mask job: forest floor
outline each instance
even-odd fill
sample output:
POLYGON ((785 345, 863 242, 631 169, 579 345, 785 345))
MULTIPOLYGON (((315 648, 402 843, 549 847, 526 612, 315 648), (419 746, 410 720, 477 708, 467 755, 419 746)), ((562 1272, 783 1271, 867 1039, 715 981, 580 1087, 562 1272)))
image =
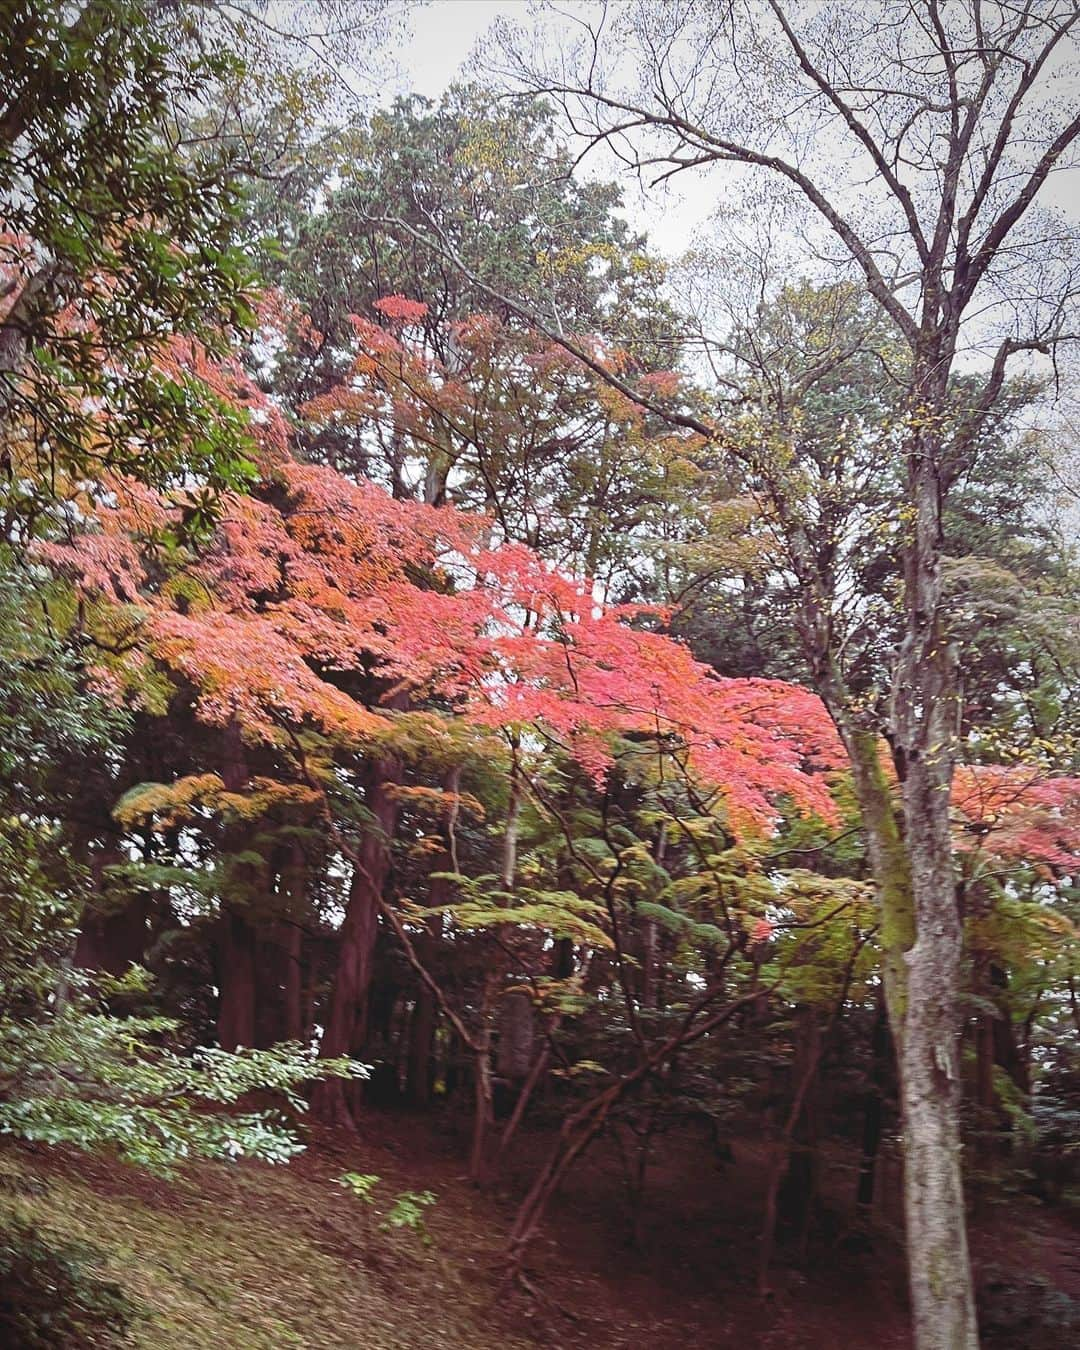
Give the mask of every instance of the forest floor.
MULTIPOLYGON (((143 1350, 345 1350, 535 1350, 536 1346, 622 1350, 907 1350, 901 1255, 895 1226, 882 1221, 871 1234, 835 1219, 811 1235, 815 1261, 798 1263, 781 1251, 769 1299, 754 1291, 763 1158, 755 1144, 736 1143, 733 1160, 719 1165, 696 1140, 659 1141, 636 1248, 628 1244, 628 1212, 618 1153, 601 1145, 568 1178, 531 1256, 530 1274, 550 1304, 509 1291, 502 1282, 501 1244, 521 1185, 550 1140, 541 1132, 522 1138, 513 1169, 495 1192, 479 1192, 465 1179, 460 1141, 426 1119, 373 1111, 370 1129, 357 1139, 323 1136, 287 1169, 248 1165, 194 1167, 174 1181, 161 1181, 100 1158, 7 1145, 0 1152, 0 1211, 16 1210, 58 1236, 90 1244, 102 1253, 101 1266, 141 1309, 131 1343, 143 1350), (411 1228, 382 1228, 396 1193, 427 1190, 438 1197, 426 1214, 430 1246, 411 1228), (369 1205, 352 1196, 336 1180, 346 1171, 381 1177, 369 1205)), ((1022 1196, 975 1216, 973 1238, 977 1267, 1043 1275, 1048 1285, 1080 1299, 1080 1231, 1069 1214, 1022 1196)))

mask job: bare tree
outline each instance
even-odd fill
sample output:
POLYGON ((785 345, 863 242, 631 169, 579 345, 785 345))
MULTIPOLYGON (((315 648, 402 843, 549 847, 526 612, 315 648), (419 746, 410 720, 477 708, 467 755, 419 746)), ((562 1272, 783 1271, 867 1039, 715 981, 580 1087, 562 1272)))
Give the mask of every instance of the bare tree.
POLYGON ((968 1350, 977 1344, 960 1159, 957 989, 962 942, 949 823, 950 793, 956 755, 956 686, 960 654, 949 630, 942 580, 943 510, 951 488, 970 465, 1018 356, 1053 358, 1059 344, 1073 336, 1079 276, 1074 228, 1053 206, 1055 175, 1074 165, 1079 132, 1075 59, 1080 7, 1066 0, 880 0, 876 3, 783 0, 630 0, 547 11, 537 26, 502 25, 495 64, 517 87, 555 100, 585 149, 605 145, 654 187, 680 173, 726 164, 722 190, 733 192, 740 175, 769 175, 803 198, 820 224, 819 256, 831 250, 838 267, 857 277, 900 335, 905 349, 902 435, 907 500, 900 523, 901 637, 889 663, 889 689, 876 701, 853 692, 834 615, 832 586, 782 478, 764 479, 801 592, 797 623, 808 664, 848 749, 881 904, 887 1004, 900 1059, 905 1151, 905 1199, 914 1330, 918 1350, 968 1350), (899 821, 877 750, 884 732, 902 789, 899 821))

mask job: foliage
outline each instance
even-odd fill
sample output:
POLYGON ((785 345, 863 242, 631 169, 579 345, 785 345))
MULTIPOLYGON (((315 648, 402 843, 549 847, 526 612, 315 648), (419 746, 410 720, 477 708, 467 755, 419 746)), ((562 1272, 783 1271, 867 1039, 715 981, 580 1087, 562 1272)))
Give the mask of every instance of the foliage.
POLYGON ((349 1171, 338 1178, 339 1183, 349 1191, 353 1196, 367 1204, 373 1203, 373 1190, 382 1178, 374 1174, 361 1174, 349 1171))
POLYGON ((31 1350, 75 1350, 82 1346, 117 1347, 125 1343, 136 1310, 119 1285, 95 1273, 101 1254, 83 1244, 51 1241, 39 1228, 7 1214, 0 1225, 0 1337, 9 1345, 31 1350))
POLYGON ((1007 1348, 1022 1345, 1033 1350, 1054 1350, 1074 1338, 1080 1327, 1080 1307, 1077 1302, 1036 1276, 1016 1275, 997 1268, 985 1271, 978 1290, 980 1332, 983 1343, 989 1347, 1007 1348))
MULTIPOLYGON (((393 295, 374 301, 375 319, 353 316, 340 355, 350 360, 343 379, 301 407, 306 426, 336 447, 325 457, 343 473, 384 482, 396 497, 418 497, 435 506, 449 501, 490 515, 492 538, 527 544, 566 571, 594 580, 607 596, 633 596, 650 588, 648 561, 696 447, 695 440, 657 425, 630 399, 609 389, 603 379, 552 341, 479 310, 437 328, 447 352, 431 351, 429 304, 393 295)), ((631 353, 585 334, 580 345, 653 399, 672 399, 683 385, 672 372, 639 373, 631 353)))
POLYGON ((0 129, 0 291, 0 402, 9 509, 33 516, 45 497, 104 464, 140 473, 149 482, 180 484, 191 473, 207 493, 242 483, 247 463, 246 419, 187 372, 163 367, 160 358, 176 338, 197 336, 221 349, 229 333, 253 324, 246 263, 230 242, 236 194, 230 169, 211 143, 200 156, 183 147, 179 121, 235 64, 229 53, 201 51, 190 23, 169 14, 156 19, 140 0, 103 0, 74 12, 59 0, 6 5, 0 27, 0 60, 9 75, 0 129))
POLYGON ((436 1197, 433 1192, 427 1190, 419 1192, 404 1191, 396 1195, 383 1226, 387 1228, 406 1228, 418 1234, 425 1246, 432 1246, 434 1240, 427 1228, 424 1217, 424 1210, 436 1203, 436 1197))
MULTIPOLYGON (((429 1190, 419 1192, 403 1191, 396 1194, 380 1226, 383 1231, 405 1228, 417 1233, 425 1247, 432 1246, 434 1240, 426 1226, 424 1215, 424 1210, 436 1203, 436 1195, 429 1190)), ((339 1183, 355 1197, 368 1206, 374 1203, 374 1190, 381 1179, 378 1175, 349 1172, 338 1178, 339 1183)))
POLYGON ((256 1092, 280 1094, 295 1113, 307 1109, 300 1087, 327 1074, 362 1079, 368 1070, 354 1061, 316 1060, 312 1052, 298 1045, 278 1045, 266 1050, 244 1049, 232 1054, 211 1046, 184 1053, 169 1047, 178 1024, 163 1017, 119 1017, 95 1010, 89 999, 69 996, 67 1001, 35 1020, 0 1020, 0 1132, 32 1141, 114 1151, 123 1160, 166 1176, 187 1160, 249 1157, 270 1163, 283 1163, 304 1147, 289 1124, 269 1111, 236 1114, 224 1110, 256 1092))
MULTIPOLYGON (((280 21, 275 7, 103 4, 15 4, 0 22, 13 93, 0 104, 0 399, 4 534, 0 574, 0 1132, 37 1143, 101 1150, 160 1174, 200 1159, 291 1157, 310 1085, 318 1118, 347 1127, 363 1108, 361 1057, 381 1065, 366 1093, 473 1111, 473 1175, 492 1174, 528 1110, 552 1125, 556 1151, 522 1210, 519 1255, 564 1167, 591 1145, 620 1147, 637 1231, 651 1148, 702 1131, 719 1164, 743 1134, 767 1162, 766 1266, 777 1199, 802 1198, 809 1242, 818 1162, 862 1142, 858 1205, 871 1204, 878 1156, 895 1146, 897 1088, 884 1002, 926 945, 898 952, 894 899, 909 896, 910 848, 931 815, 938 824, 942 924, 957 959, 949 988, 925 1009, 957 1008, 934 1053, 959 1041, 969 1173, 987 1187, 1030 1181, 1057 1200, 1075 1179, 1078 790, 1075 561, 1054 531, 1039 439, 1028 425, 1039 385, 1002 379, 975 427, 982 380, 942 374, 932 417, 908 398, 916 359, 900 304, 851 279, 759 275, 744 296, 724 259, 700 254, 665 300, 662 267, 620 216, 616 188, 576 177, 552 107, 465 88, 349 118, 331 88, 329 52, 365 44, 393 7, 343 0, 280 21), (945 672, 957 761, 917 806, 916 780, 942 746, 907 753, 894 715, 911 696, 909 732, 939 695, 913 696, 944 646, 892 679, 911 651, 912 530, 933 518, 931 609, 963 656, 945 672), (718 340, 699 334, 713 386, 695 383, 677 314, 719 275, 727 314, 718 340), (919 515, 910 509, 912 476, 933 458, 941 472, 919 515), (276 288, 256 297, 238 238, 276 288)), ((347 1171, 341 1189, 426 1244, 431 1191, 403 1189, 381 1206, 380 1176, 347 1171)))
POLYGON ((437 104, 413 94, 341 128, 299 166, 284 190, 251 188, 251 214, 264 250, 263 269, 268 280, 299 300, 317 335, 301 342, 282 372, 281 385, 296 403, 325 391, 341 377, 340 353, 347 346, 352 315, 379 322, 375 301, 397 294, 425 301, 424 332, 428 348, 445 360, 454 345, 452 325, 477 311, 507 317, 485 285, 506 296, 529 297, 558 331, 585 333, 618 332, 649 365, 672 365, 671 313, 659 295, 663 267, 618 213, 622 194, 613 183, 579 181, 572 176, 570 153, 557 134, 552 109, 541 101, 507 108, 487 89, 453 86, 437 104), (433 219, 446 243, 477 280, 451 267, 407 233, 408 228, 426 229, 433 219))
POLYGON ((126 725, 122 714, 81 685, 83 665, 76 646, 51 627, 47 605, 58 593, 35 567, 17 566, 7 550, 0 592, 0 723, 5 737, 0 759, 0 809, 5 813, 0 849, 0 1132, 32 1140, 114 1150, 125 1160, 165 1173, 189 1158, 251 1156, 282 1162, 301 1147, 294 1131, 267 1111, 234 1115, 221 1110, 258 1091, 282 1094, 294 1111, 305 1108, 298 1087, 329 1072, 361 1077, 364 1070, 356 1063, 315 1062, 300 1045, 230 1054, 211 1048, 184 1049, 178 1022, 161 1016, 116 1016, 108 1004, 146 993, 146 982, 133 973, 120 982, 100 978, 97 988, 71 964, 81 913, 90 893, 89 869, 76 858, 63 819, 75 808, 73 788, 61 769, 105 752, 126 725))

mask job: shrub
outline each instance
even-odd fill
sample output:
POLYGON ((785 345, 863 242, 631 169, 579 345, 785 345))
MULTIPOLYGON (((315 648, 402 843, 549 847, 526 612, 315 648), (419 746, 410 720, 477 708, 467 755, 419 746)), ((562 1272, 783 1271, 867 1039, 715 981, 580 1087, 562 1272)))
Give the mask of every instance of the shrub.
POLYGON ((62 1350, 93 1346, 102 1350, 123 1344, 136 1310, 118 1284, 101 1277, 94 1269, 98 1254, 86 1246, 54 1242, 30 1223, 6 1215, 0 1228, 0 1343, 15 1350, 62 1350))
POLYGON ((980 1282, 978 1297, 979 1324, 982 1344, 989 1350, 1058 1350, 1069 1344, 1076 1344, 1080 1333, 1080 1303, 1040 1279, 990 1269, 980 1282))

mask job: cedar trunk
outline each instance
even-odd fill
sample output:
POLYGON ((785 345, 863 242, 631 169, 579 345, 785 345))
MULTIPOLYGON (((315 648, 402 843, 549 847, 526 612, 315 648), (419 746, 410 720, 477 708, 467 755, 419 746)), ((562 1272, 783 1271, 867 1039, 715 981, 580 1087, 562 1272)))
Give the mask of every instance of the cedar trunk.
POLYGON ((223 1049, 232 1052, 241 1047, 255 1046, 256 974, 256 947, 255 930, 243 915, 235 911, 225 911, 219 921, 218 963, 219 1005, 217 1024, 218 1040, 223 1049))
MULTIPOLYGON (((389 757, 372 765, 368 782, 368 806, 374 818, 361 843, 353 873, 345 916, 339 936, 337 966, 320 1049, 320 1057, 332 1058, 350 1054, 359 1028, 365 1026, 367 999, 371 981, 380 902, 390 866, 390 848, 398 812, 392 789, 401 779, 401 766, 389 757)), ((325 1123, 349 1129, 353 1123, 343 1080, 332 1077, 319 1083, 313 1096, 313 1112, 325 1123)))

